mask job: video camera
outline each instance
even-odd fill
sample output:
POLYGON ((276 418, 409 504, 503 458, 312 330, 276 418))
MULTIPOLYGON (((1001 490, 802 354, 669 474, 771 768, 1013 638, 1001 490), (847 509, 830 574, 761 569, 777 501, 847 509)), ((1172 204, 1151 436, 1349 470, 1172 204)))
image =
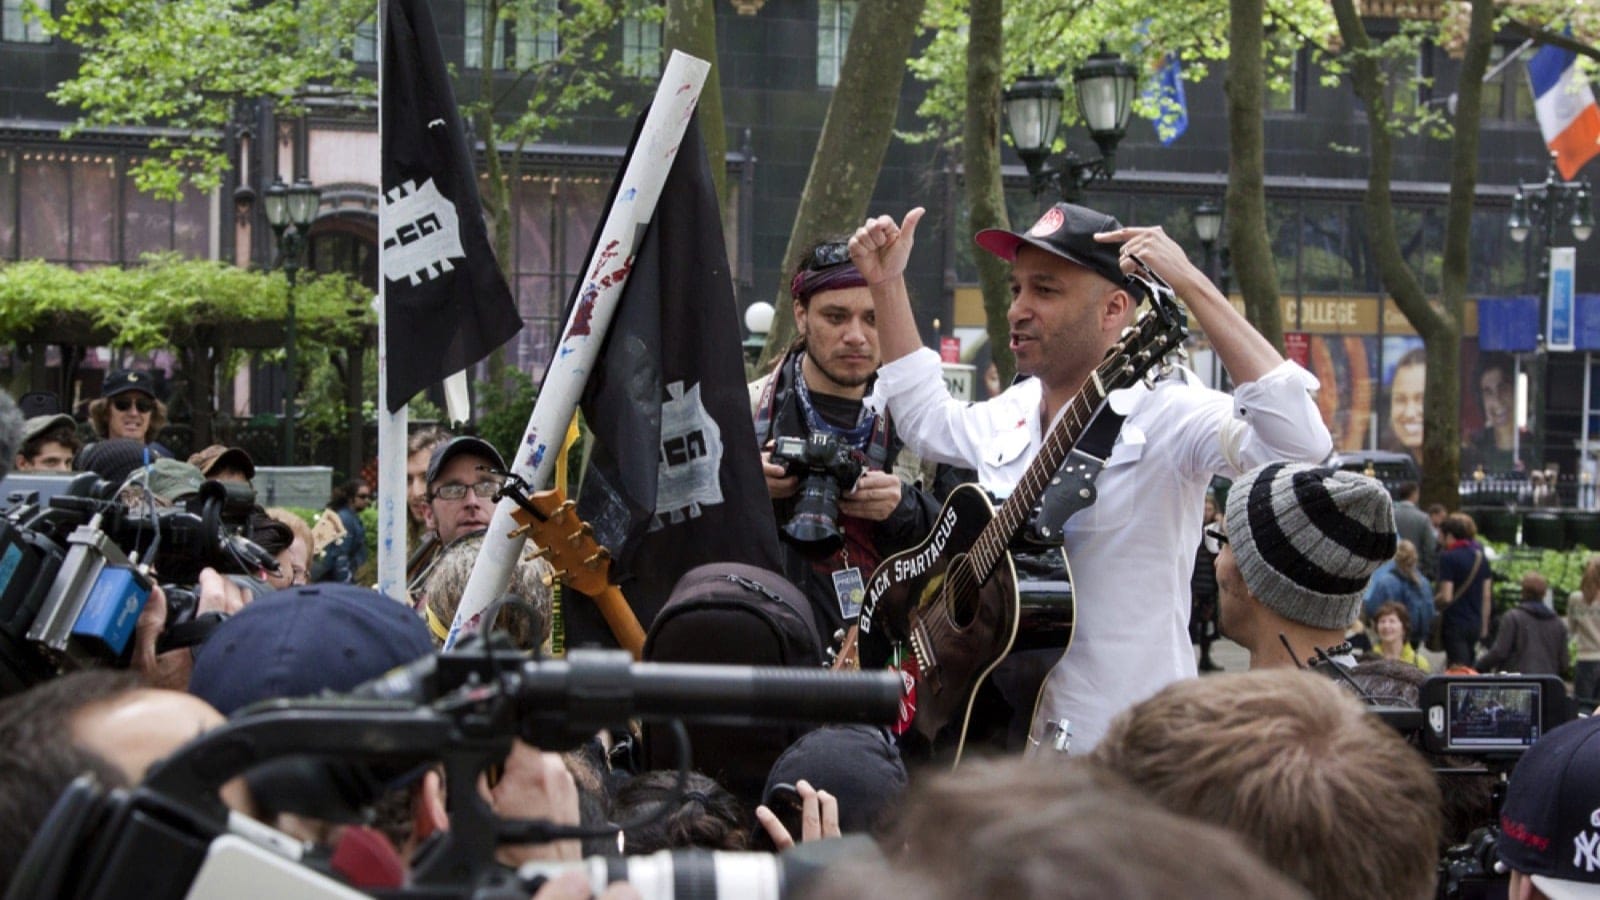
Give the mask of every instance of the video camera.
POLYGON ((66 490, 41 503, 37 491, 11 495, 11 506, 0 519, 0 695, 12 694, 63 671, 93 666, 128 664, 134 627, 154 584, 150 573, 158 574, 168 599, 167 628, 159 650, 197 644, 217 621, 196 616, 197 597, 192 589, 204 568, 239 576, 278 569, 273 556, 241 535, 254 502, 254 491, 247 485, 207 480, 187 503, 165 509, 141 502, 131 507, 117 498, 118 486, 87 472, 71 479, 66 490))
POLYGON ((1563 681, 1555 676, 1513 675, 1440 676, 1429 677, 1421 683, 1416 707, 1371 707, 1373 711, 1422 750, 1443 757, 1469 757, 1478 761, 1481 767, 1451 766, 1449 760, 1435 760, 1435 770, 1445 791, 1463 789, 1449 783, 1450 778, 1492 779, 1489 795, 1490 816, 1462 842, 1447 849, 1439 862, 1437 897, 1441 900, 1475 900, 1505 896, 1506 874, 1497 869, 1498 813, 1503 800, 1507 776, 1523 752, 1551 730, 1573 717, 1563 681))
POLYGON ((769 458, 784 469, 784 477, 800 477, 792 516, 780 528, 790 540, 824 554, 831 554, 842 545, 843 535, 838 523, 840 492, 852 489, 866 467, 866 456, 830 433, 813 433, 806 437, 778 437, 769 458))
MULTIPOLYGON (((494 864, 495 847, 591 836, 590 831, 538 821, 497 819, 477 791, 484 769, 505 759, 515 737, 551 752, 574 748, 600 728, 620 726, 632 718, 739 725, 779 722, 890 722, 899 711, 900 683, 892 672, 835 673, 805 669, 634 663, 625 651, 573 650, 565 661, 545 662, 473 652, 428 657, 344 696, 254 704, 157 764, 138 788, 107 791, 82 778, 62 796, 30 844, 5 897, 10 898, 167 898, 217 896, 359 897, 289 837, 226 809, 218 793, 223 784, 263 765, 295 757, 312 757, 404 771, 443 762, 450 827, 414 861, 408 886, 372 892, 372 896, 399 898, 526 898, 540 866, 513 873, 494 864)), ((793 874, 777 858, 756 855, 675 853, 628 860, 590 860, 584 865, 656 886, 660 896, 775 896, 793 874)), ((680 771, 688 766, 687 744, 679 746, 680 771)))

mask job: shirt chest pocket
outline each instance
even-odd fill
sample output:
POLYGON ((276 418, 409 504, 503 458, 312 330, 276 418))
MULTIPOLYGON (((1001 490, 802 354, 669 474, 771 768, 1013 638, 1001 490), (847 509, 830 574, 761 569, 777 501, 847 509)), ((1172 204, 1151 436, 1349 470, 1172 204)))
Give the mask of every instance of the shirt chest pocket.
MULTIPOLYGON (((1092 505, 1074 514, 1067 523, 1068 532, 1099 532, 1119 530, 1129 525, 1138 510, 1156 508, 1170 502, 1170 498, 1147 496, 1147 492, 1141 492, 1140 462, 1145 452, 1144 435, 1136 427, 1125 425, 1122 434, 1096 480, 1097 497, 1092 505)), ((1160 479, 1150 479, 1154 483, 1161 483, 1160 479)))
MULTIPOLYGON (((984 448, 982 457, 985 465, 996 470, 1006 470, 1018 464, 1029 450, 1031 439, 1030 431, 1025 426, 997 433, 988 440, 984 448)), ((1021 469, 1015 474, 1020 477, 1021 469)))

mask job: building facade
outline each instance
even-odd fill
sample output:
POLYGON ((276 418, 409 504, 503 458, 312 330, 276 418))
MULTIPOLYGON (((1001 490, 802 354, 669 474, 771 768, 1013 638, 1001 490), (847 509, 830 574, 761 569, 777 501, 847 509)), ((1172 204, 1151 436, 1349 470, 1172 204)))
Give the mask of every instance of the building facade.
MULTIPOLYGON (((0 2, 0 260, 42 258, 77 267, 132 264, 150 250, 270 265, 274 246, 258 210, 235 202, 268 183, 261 173, 307 177, 324 190, 322 211, 312 231, 311 266, 352 272, 376 288, 377 142, 371 104, 316 103, 303 121, 282 121, 261 105, 242 107, 232 145, 239 164, 229 183, 208 195, 192 193, 175 202, 153 200, 134 189, 126 172, 149 138, 137 129, 59 137, 73 117, 48 98, 49 90, 76 70, 76 51, 40 33, 21 15, 22 0, 0 2)), ((1415 433, 1407 433, 1409 356, 1421 343, 1381 288, 1366 239, 1361 203, 1366 191, 1366 117, 1347 85, 1324 86, 1309 54, 1301 52, 1288 91, 1268 96, 1266 159, 1269 218, 1291 351, 1331 387, 1323 407, 1341 448, 1413 448, 1415 433)), ((729 190, 725 219, 740 303, 779 301, 787 264, 783 257, 858 4, 849 0, 747 0, 716 4, 729 190)), ((511 362, 539 378, 632 124, 609 106, 592 110, 516 157, 511 217, 515 230, 505 267, 527 326, 508 349, 511 362)), ((1085 201, 1131 224, 1161 224, 1224 280, 1223 255, 1208 252, 1194 236, 1193 211, 1203 201, 1221 202, 1229 166, 1223 65, 1214 65, 1208 79, 1187 85, 1188 129, 1164 146, 1149 122, 1134 120, 1120 148, 1116 178, 1092 186, 1085 201)), ((898 215, 915 204, 928 207, 910 285, 925 332, 963 338, 969 357, 982 336, 973 247, 964 220, 957 159, 934 145, 894 140, 886 158, 869 208, 898 215)), ((1505 222, 1517 183, 1542 179, 1548 157, 1534 120, 1524 67, 1518 60, 1487 81, 1469 292, 1476 299, 1531 294, 1541 262, 1539 247, 1511 242, 1505 222)), ((1439 290, 1449 144, 1418 136, 1397 144, 1394 190, 1405 252, 1430 292, 1439 290)), ((458 69, 458 96, 475 99, 487 64, 494 87, 508 87, 515 107, 516 55, 548 53, 553 36, 505 22, 495 59, 484 60, 482 0, 444 0, 433 5, 445 55, 458 69)), ((1572 474, 1584 432, 1586 354, 1550 353, 1548 389, 1532 405, 1543 446, 1518 449, 1527 465, 1553 461, 1572 474)), ((627 73, 617 98, 639 104, 648 98, 661 62, 660 25, 629 21, 615 34, 615 56, 627 73)), ((1479 434, 1498 413, 1484 397, 1482 379, 1500 358, 1479 359, 1475 302, 1464 327, 1462 433, 1479 434)), ((1446 103, 1459 65, 1440 47, 1424 46, 1417 71, 1432 80, 1407 103, 1446 103)), ((233 392, 239 411, 276 410, 281 385, 271 366, 262 366, 233 392)), ((1025 224, 1052 198, 1030 196, 1023 168, 1006 166, 1012 221, 1025 224)), ((1579 244, 1575 274, 1579 292, 1600 286, 1600 260, 1579 244)), ((907 75, 897 125, 914 131, 923 87, 907 75)), ((375 78, 376 30, 368 25, 357 40, 356 58, 375 78)), ((1529 354, 1512 360, 1519 370, 1542 362, 1529 354)), ((1515 465, 1498 455, 1485 463, 1496 469, 1515 465)), ((16 371, 17 352, 0 361, 16 371)), ((1496 57, 1516 49, 1509 38, 1496 57)))

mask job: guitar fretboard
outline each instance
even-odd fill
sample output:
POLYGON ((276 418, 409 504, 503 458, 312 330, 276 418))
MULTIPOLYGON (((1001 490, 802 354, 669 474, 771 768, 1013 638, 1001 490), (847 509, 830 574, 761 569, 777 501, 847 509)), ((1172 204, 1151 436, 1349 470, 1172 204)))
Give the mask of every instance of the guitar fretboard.
POLYGON ((1042 443, 1040 451, 995 517, 980 534, 968 554, 980 582, 986 580, 1006 552, 1012 538, 1025 523, 1054 475, 1061 467, 1109 393, 1102 381, 1101 372, 1097 369, 1048 433, 1042 443))

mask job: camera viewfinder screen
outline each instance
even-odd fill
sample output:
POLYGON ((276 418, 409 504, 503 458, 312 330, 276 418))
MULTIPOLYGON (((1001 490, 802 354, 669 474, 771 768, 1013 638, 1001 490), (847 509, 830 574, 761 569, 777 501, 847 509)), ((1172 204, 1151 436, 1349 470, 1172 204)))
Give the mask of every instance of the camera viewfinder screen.
POLYGON ((1534 744, 1541 735, 1541 690, 1538 684, 1508 684, 1500 682, 1487 681, 1483 684, 1455 682, 1449 685, 1447 698, 1448 720, 1447 725, 1448 745, 1453 748, 1493 749, 1498 748, 1522 748, 1534 744))

